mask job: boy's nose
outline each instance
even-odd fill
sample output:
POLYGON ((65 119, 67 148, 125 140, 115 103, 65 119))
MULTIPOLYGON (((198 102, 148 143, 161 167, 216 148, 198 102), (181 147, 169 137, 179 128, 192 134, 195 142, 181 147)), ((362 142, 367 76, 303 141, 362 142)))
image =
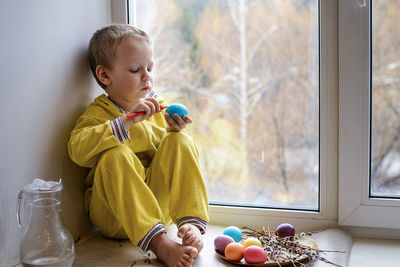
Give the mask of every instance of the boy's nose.
POLYGON ((147 85, 151 85, 152 81, 151 77, 146 77, 142 79, 142 82, 146 84, 147 85))
POLYGON ((147 84, 147 81, 151 81, 151 74, 150 73, 146 71, 143 75, 142 78, 143 82, 146 82, 147 84))

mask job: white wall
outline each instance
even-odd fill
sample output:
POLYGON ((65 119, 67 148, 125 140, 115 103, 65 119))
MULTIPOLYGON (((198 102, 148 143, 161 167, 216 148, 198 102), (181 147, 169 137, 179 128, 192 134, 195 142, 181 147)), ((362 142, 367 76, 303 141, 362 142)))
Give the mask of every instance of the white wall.
POLYGON ((91 227, 86 215, 82 209, 82 187, 86 171, 72 163, 69 158, 66 149, 69 133, 79 115, 94 97, 102 92, 91 77, 86 56, 89 39, 94 31, 110 22, 110 0, 0 0, 0 80, 1 84, 0 107, 1 124, 0 183, 0 266, 11 266, 18 262, 19 247, 22 231, 18 228, 15 215, 17 194, 23 186, 38 177, 48 180, 58 180, 61 176, 64 182, 63 199, 64 222, 76 238, 91 227))

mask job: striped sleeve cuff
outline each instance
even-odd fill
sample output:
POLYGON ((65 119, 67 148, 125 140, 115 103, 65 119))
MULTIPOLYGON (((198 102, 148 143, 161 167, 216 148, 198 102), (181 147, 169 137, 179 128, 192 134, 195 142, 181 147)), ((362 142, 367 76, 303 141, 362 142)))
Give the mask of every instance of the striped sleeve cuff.
POLYGON ((205 234, 205 233, 207 226, 207 221, 201 219, 197 217, 190 216, 186 216, 179 219, 178 220, 176 224, 177 224, 178 229, 183 225, 187 223, 194 225, 200 229, 201 234, 205 234))
POLYGON ((152 239, 152 238, 161 233, 166 233, 166 230, 163 224, 160 222, 151 228, 149 232, 141 239, 137 245, 144 251, 146 251, 149 249, 149 245, 152 239))
POLYGON ((120 117, 117 118, 111 121, 110 122, 111 127, 114 135, 119 142, 122 142, 129 139, 130 137, 129 133, 126 129, 120 117))
POLYGON ((159 96, 155 90, 154 89, 152 90, 148 93, 147 97, 151 97, 157 99, 159 96))

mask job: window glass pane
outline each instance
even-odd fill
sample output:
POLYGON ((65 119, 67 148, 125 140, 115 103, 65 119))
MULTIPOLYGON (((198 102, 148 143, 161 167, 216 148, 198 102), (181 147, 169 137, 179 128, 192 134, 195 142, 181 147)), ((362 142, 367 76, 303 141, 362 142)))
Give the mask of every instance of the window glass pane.
POLYGON ((137 0, 137 26, 149 33, 154 42, 156 67, 155 72, 157 90, 170 103, 177 102, 187 105, 193 122, 187 131, 196 139, 201 157, 201 162, 211 204, 296 208, 317 210, 319 201, 319 10, 317 0, 168 0, 137 0))
POLYGON ((372 98, 371 141, 371 166, 370 170, 371 178, 371 195, 378 196, 387 196, 400 197, 400 52, 399 48, 400 38, 399 16, 400 4, 400 0, 373 0, 372 5, 372 82, 371 94, 372 98))

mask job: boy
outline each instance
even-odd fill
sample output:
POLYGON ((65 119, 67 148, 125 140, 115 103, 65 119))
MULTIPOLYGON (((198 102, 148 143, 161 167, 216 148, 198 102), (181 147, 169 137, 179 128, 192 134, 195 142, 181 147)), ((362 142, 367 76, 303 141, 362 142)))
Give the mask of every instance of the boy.
POLYGON ((87 178, 88 188, 85 193, 85 204, 91 220, 101 233, 111 238, 128 238, 145 251, 149 249, 153 251, 159 260, 169 266, 190 266, 203 247, 202 235, 205 231, 208 219, 208 201, 204 183, 200 171, 198 151, 191 137, 181 131, 192 122, 188 116, 180 117, 174 113, 175 121, 160 108, 166 103, 153 91, 153 46, 146 33, 129 25, 116 24, 98 30, 90 40, 89 51, 90 66, 94 77, 107 94, 97 97, 78 120, 69 140, 68 149, 72 160, 82 166, 92 168, 87 178), (165 228, 172 221, 178 225, 178 237, 183 239, 181 245, 167 238, 165 228), (128 118, 126 114, 144 111, 144 115, 128 118))

